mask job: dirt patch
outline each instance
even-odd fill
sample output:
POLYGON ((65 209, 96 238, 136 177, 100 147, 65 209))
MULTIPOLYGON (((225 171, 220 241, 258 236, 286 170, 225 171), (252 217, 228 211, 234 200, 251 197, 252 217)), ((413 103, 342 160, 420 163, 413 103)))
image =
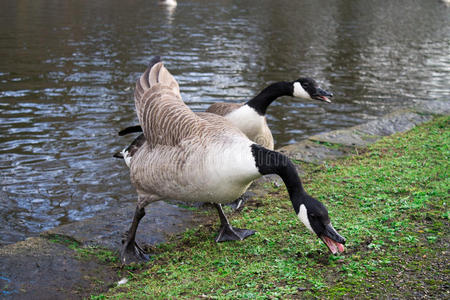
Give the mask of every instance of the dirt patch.
POLYGON ((101 292, 107 290, 113 282, 117 281, 117 270, 94 259, 80 259, 76 252, 65 245, 42 238, 30 238, 25 241, 0 248, 0 287, 1 295, 13 299, 77 299, 88 296, 94 292, 101 292))
MULTIPOLYGON (((118 280, 119 263, 106 263, 93 255, 79 255, 88 247, 93 246, 111 250, 111 259, 118 259, 122 236, 131 223, 135 205, 131 204, 119 211, 115 210, 105 211, 93 218, 71 224, 61 226, 41 234, 41 237, 31 238, 21 242, 0 248, 0 295, 13 299, 78 299, 102 292, 115 285, 118 280)), ((209 217, 206 214, 194 209, 184 208, 171 204, 161 202, 150 205, 138 231, 138 239, 141 244, 151 250, 153 245, 164 242, 189 228, 196 227, 209 217)))

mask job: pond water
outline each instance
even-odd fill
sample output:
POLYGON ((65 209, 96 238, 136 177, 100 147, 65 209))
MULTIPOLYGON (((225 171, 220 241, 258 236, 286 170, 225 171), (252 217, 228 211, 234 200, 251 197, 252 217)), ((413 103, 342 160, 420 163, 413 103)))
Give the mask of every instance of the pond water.
POLYGON ((95 1, 19 0, 4 0, 0 5, 0 245, 18 241, 55 226, 90 217, 106 208, 119 208, 136 200, 136 194, 129 182, 128 171, 123 162, 112 158, 112 154, 122 148, 132 137, 118 138, 117 130, 136 123, 133 99, 134 83, 153 55, 162 55, 166 65, 179 82, 184 100, 195 111, 205 110, 209 104, 218 101, 242 102, 249 99, 269 83, 306 76, 314 77, 323 88, 336 94, 331 104, 309 101, 296 101, 288 97, 279 98, 268 110, 268 120, 278 147, 300 140, 310 135, 362 123, 410 103, 414 99, 430 100, 450 98, 450 8, 438 0, 355 1, 347 0, 312 0, 298 1, 248 0, 244 1, 180 0, 176 9, 157 5, 157 0, 99 0, 95 1))

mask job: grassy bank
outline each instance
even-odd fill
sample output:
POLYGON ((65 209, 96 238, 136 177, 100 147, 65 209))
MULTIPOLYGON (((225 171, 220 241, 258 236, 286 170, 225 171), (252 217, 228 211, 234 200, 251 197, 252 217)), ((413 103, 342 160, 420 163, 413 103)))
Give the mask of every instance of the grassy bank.
POLYGON ((255 229, 258 233, 244 241, 215 244, 214 238, 217 227, 215 214, 212 223, 186 233, 183 238, 157 247, 151 261, 146 265, 126 270, 129 282, 94 298, 215 298, 315 297, 402 298, 420 297, 449 298, 448 253, 449 230, 448 221, 449 160, 450 118, 443 117, 404 133, 385 138, 358 155, 319 166, 302 165, 308 175, 303 177, 306 190, 327 205, 334 226, 347 240, 347 248, 343 255, 331 256, 322 242, 307 231, 294 214, 284 186, 278 188, 270 187, 265 198, 251 200, 240 214, 230 216, 233 226, 255 229))

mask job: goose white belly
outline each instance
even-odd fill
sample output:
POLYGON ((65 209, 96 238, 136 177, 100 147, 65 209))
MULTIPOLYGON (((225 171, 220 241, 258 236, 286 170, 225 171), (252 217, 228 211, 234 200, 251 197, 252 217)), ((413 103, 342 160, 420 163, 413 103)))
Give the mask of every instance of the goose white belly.
MULTIPOLYGON (((150 151, 141 150, 136 153, 131 165, 131 180, 141 197, 162 200, 174 199, 189 202, 202 202, 225 203, 232 202, 245 192, 252 181, 261 176, 256 167, 250 146, 252 142, 247 139, 239 137, 231 143, 214 143, 189 145, 189 147, 178 146, 180 147, 158 146, 150 151)), ((148 148, 144 144, 143 149, 148 148)))

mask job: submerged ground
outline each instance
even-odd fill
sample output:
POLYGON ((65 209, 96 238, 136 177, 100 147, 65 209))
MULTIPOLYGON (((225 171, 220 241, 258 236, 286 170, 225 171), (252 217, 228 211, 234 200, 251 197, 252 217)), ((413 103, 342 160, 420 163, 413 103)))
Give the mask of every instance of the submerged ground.
POLYGON ((258 230, 257 234, 244 241, 215 244, 214 238, 217 227, 216 216, 212 212, 209 222, 199 228, 190 230, 180 239, 147 250, 155 253, 147 264, 119 269, 116 254, 92 249, 79 249, 80 253, 86 252, 88 256, 99 256, 116 269, 120 276, 129 281, 102 294, 91 295, 92 299, 117 298, 278 298, 314 297, 327 298, 343 297, 356 298, 449 298, 449 213, 448 209, 449 167, 450 117, 441 117, 408 132, 384 138, 356 155, 317 166, 297 162, 306 175, 302 176, 307 191, 326 204, 334 225, 347 240, 346 251, 340 256, 331 256, 322 242, 307 231, 294 214, 284 186, 266 185, 267 193, 263 197, 251 199, 240 213, 232 213, 231 220, 233 225, 258 230))

